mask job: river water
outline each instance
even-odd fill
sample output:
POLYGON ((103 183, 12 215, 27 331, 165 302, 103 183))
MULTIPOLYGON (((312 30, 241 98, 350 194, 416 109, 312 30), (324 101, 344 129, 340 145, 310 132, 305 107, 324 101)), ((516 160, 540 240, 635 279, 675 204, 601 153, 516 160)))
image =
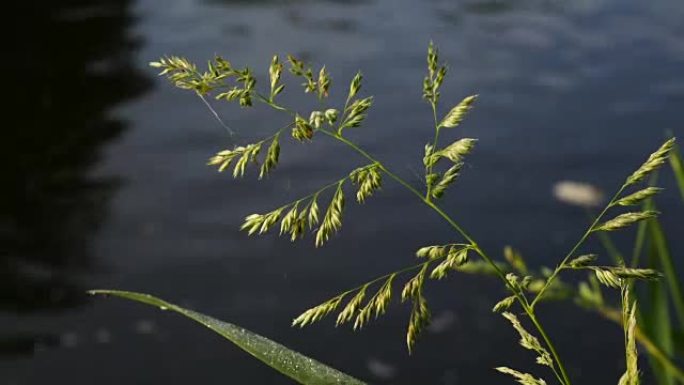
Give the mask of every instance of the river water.
MULTIPOLYGON (((250 65, 263 80, 272 53, 293 53, 328 68, 333 75, 333 100, 339 101, 357 68, 365 74, 364 92, 376 98, 365 127, 348 132, 350 137, 419 187, 423 146, 431 137, 431 110, 420 98, 427 42, 434 41, 451 69, 441 97, 449 105, 474 92, 481 96, 464 125, 446 135, 478 137, 478 147, 442 204, 491 253, 498 256, 505 245, 518 247, 532 265, 553 266, 587 226, 585 211, 555 201, 551 191, 558 180, 588 181, 609 193, 670 133, 683 135, 681 106, 684 99, 684 3, 677 0, 601 0, 557 1, 457 0, 251 1, 187 0, 85 0, 48 3, 27 2, 9 7, 25 31, 11 41, 5 61, 9 119, 1 133, 3 184, 1 197, 0 380, 3 384, 286 384, 290 382, 211 333, 175 316, 123 301, 86 297, 89 288, 114 288, 148 292, 251 329, 356 376, 377 384, 510 384, 510 380, 490 369, 503 364, 545 375, 533 362, 534 357, 516 346, 517 337, 504 320, 489 311, 503 295, 498 283, 488 278, 454 274, 446 281, 429 283, 427 293, 435 320, 409 358, 403 343, 409 309, 394 302, 387 316, 356 334, 329 321, 301 330, 288 327, 293 316, 341 291, 385 273, 412 264, 414 250, 424 245, 455 240, 448 226, 399 186, 386 181, 383 190, 360 208, 349 198, 342 231, 324 249, 314 249, 311 238, 295 244, 275 236, 249 238, 238 230, 244 215, 266 211, 309 193, 365 163, 347 149, 321 137, 306 146, 284 140, 279 169, 261 183, 252 172, 239 182, 204 165, 216 151, 262 138, 284 123, 281 116, 261 106, 250 110, 215 102, 217 110, 238 135, 230 137, 198 99, 165 83, 146 63, 166 54, 180 54, 201 62, 219 53, 237 65, 250 65)), ((541 312, 574 378, 585 384, 616 383, 622 369, 620 329, 567 303, 547 305, 541 312)), ((661 183, 669 189, 658 200, 674 256, 684 251, 680 203, 670 173, 664 172, 661 183)), ((286 100, 303 107, 309 101, 291 86, 286 100)), ((619 246, 629 251, 631 233, 615 237, 619 246)))

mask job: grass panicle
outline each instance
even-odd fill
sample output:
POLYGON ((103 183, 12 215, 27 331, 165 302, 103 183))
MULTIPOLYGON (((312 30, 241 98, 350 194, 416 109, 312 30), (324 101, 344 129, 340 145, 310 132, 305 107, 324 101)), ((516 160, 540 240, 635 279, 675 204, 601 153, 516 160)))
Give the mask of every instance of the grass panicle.
MULTIPOLYGON (((319 140, 319 134, 343 144, 368 162, 366 166, 354 169, 345 177, 295 201, 264 214, 252 214, 246 217, 241 229, 250 234, 264 234, 280 222, 280 235, 288 234, 293 241, 312 231, 315 235, 315 246, 320 247, 341 229, 345 202, 344 184, 349 180, 356 188, 356 201, 363 203, 380 189, 384 179, 396 182, 443 219, 459 238, 455 243, 422 247, 416 253, 420 263, 384 275, 338 295, 304 312, 293 320, 293 326, 304 327, 337 312, 336 325, 353 323, 353 329, 361 329, 373 318, 385 314, 393 296, 393 286, 406 277, 401 288, 401 302, 411 302, 411 309, 406 336, 407 349, 412 353, 418 337, 430 321, 430 312, 424 292, 425 281, 443 279, 451 272, 484 273, 499 277, 509 294, 492 308, 509 320, 520 336, 520 345, 537 353, 537 363, 551 369, 560 385, 571 385, 571 380, 551 339, 536 314, 536 306, 540 300, 575 293, 584 306, 606 307, 600 285, 624 289, 635 279, 655 280, 661 275, 654 270, 627 266, 623 261, 616 266, 595 266, 596 255, 574 256, 592 233, 617 230, 655 217, 657 213, 654 209, 624 213, 605 222, 604 218, 611 207, 637 205, 647 201, 661 191, 658 187, 648 187, 624 196, 625 190, 650 175, 666 161, 674 145, 674 139, 668 140, 631 175, 555 269, 537 273, 530 270, 520 254, 509 248, 504 251, 506 263, 500 263, 491 258, 454 219, 433 201, 441 198, 461 173, 466 155, 471 153, 476 143, 474 138, 450 138, 447 146, 440 145, 440 130, 461 125, 477 99, 477 95, 468 96, 455 105, 439 121, 438 114, 441 88, 448 72, 447 66, 440 62, 438 49, 430 42, 427 54, 427 73, 423 81, 423 97, 432 106, 433 140, 425 145, 424 164, 426 191, 422 192, 357 144, 343 136, 346 129, 362 126, 373 103, 373 96, 359 97, 363 78, 360 71, 351 80, 344 106, 328 106, 332 77, 325 65, 314 71, 313 67, 289 54, 285 65, 277 55, 272 58, 269 68, 268 92, 262 95, 256 88, 257 82, 249 68, 240 69, 218 56, 208 63, 206 71, 200 71, 194 63, 177 56, 165 57, 151 64, 179 88, 193 90, 201 97, 210 94, 219 100, 236 101, 243 107, 250 107, 255 100, 286 114, 289 124, 266 139, 217 153, 208 163, 223 171, 232 166, 234 178, 245 176, 248 164, 260 164, 259 179, 264 178, 278 166, 280 151, 280 132, 291 128, 291 137, 300 142, 319 140), (274 101, 284 92, 283 71, 287 63, 289 73, 303 81, 304 92, 314 95, 322 107, 313 111, 297 111, 274 101), (566 269, 591 271, 593 276, 575 288, 559 279, 559 274, 566 269), (527 322, 534 327, 536 336, 526 330, 517 316, 507 311, 517 303, 527 322), (330 198, 324 213, 320 212, 319 201, 330 198), (262 149, 268 142, 268 148, 261 159, 262 149), (480 259, 471 261, 471 255, 480 259)), ((638 381, 635 340, 639 334, 636 325, 636 302, 625 302, 627 370, 624 385, 636 385, 638 381)), ((498 369, 523 385, 545 385, 545 380, 505 367, 498 369)))

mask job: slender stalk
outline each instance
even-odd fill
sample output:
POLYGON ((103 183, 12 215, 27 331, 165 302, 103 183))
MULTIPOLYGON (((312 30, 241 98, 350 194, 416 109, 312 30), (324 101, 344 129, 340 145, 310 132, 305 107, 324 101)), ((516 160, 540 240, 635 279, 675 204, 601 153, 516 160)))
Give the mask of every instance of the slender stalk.
POLYGON ((553 282, 560 272, 560 271, 564 269, 566 264, 574 254, 586 240, 592 232, 593 230, 606 213, 612 206, 616 200, 622 193, 627 186, 623 184, 610 201, 587 229, 585 232, 556 268, 546 281, 545 284, 533 300, 530 306, 533 310, 535 306, 543 296, 543 295, 553 282))

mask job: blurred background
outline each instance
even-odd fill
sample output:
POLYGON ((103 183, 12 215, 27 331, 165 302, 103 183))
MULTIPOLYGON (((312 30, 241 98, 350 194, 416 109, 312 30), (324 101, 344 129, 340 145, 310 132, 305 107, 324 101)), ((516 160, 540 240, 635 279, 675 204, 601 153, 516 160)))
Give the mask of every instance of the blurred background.
MULTIPOLYGON (((67 0, 11 2, 6 13, 12 33, 6 40, 4 57, 5 123, 0 135, 2 186, 0 190, 0 384, 286 384, 290 382, 210 332, 176 316, 128 302, 85 296, 87 288, 114 288, 149 292, 250 329, 352 374, 378 384, 508 384, 512 380, 490 369, 503 364, 540 373, 531 355, 516 346, 517 337, 506 321, 489 310, 503 295, 498 282, 487 278, 456 274, 427 286, 434 321, 409 358, 403 342, 409 307, 394 304, 386 317, 355 334, 328 321, 303 330, 288 327, 293 317, 341 291, 412 262, 416 248, 454 239, 444 223, 398 186, 387 182, 382 192, 361 207, 349 202, 343 229, 324 249, 315 250, 310 239, 291 245, 288 239, 271 236, 249 239, 237 230, 245 215, 275 208, 338 178, 363 163, 345 148, 323 139, 306 146, 284 142, 279 169, 266 181, 258 182, 253 172, 239 182, 204 165, 216 151, 260 138, 281 126, 283 118, 261 105, 250 110, 215 102, 226 123, 239 134, 230 138, 198 99, 164 82, 146 63, 166 54, 184 55, 201 63, 219 53, 238 66, 250 65, 265 84, 271 54, 294 53, 318 65, 327 64, 333 76, 332 92, 339 101, 357 68, 365 74, 364 93, 377 98, 366 125, 349 135, 405 177, 419 185, 423 144, 432 138, 431 110, 420 98, 427 43, 433 39, 451 69, 442 93, 443 111, 469 94, 481 94, 475 109, 454 135, 478 137, 478 148, 443 204, 491 254, 500 255, 504 245, 514 245, 535 265, 554 266, 588 225, 585 211, 556 201, 551 190, 558 180, 584 180, 610 193, 671 133, 684 137, 681 126, 684 97, 684 3, 678 0, 429 0, 280 1, 274 0, 67 0)), ((623 369, 622 332, 618 327, 569 303, 547 304, 541 312, 573 376, 581 383, 616 383, 623 369)), ((658 200, 679 272, 684 271, 683 206, 669 171, 661 173, 661 184, 668 189, 658 200)), ((290 87, 283 100, 305 103, 300 90, 290 87)), ((629 251, 632 233, 614 238, 619 246, 629 251)))

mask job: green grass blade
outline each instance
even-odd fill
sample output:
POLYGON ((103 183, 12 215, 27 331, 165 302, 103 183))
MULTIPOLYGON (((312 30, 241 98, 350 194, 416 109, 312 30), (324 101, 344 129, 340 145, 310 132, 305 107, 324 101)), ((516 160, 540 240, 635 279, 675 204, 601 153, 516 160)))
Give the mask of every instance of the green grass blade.
POLYGON ((228 340, 274 369, 302 384, 309 385, 365 385, 365 383, 317 361, 300 354, 264 337, 232 324, 218 320, 202 314, 175 305, 150 295, 132 292, 111 290, 93 290, 88 293, 95 295, 109 295, 124 298, 157 307, 163 310, 173 311, 191 319, 207 327, 228 340))
POLYGON ((652 219, 649 227, 651 240, 658 254, 661 269, 664 274, 669 287, 670 293, 680 327, 678 329, 684 330, 684 292, 682 289, 681 283, 678 278, 677 272, 672 259, 665 236, 659 221, 656 219, 652 219))
POLYGON ((676 181, 679 188, 682 199, 684 202, 684 161, 682 157, 682 154, 678 146, 676 146, 671 153, 670 158, 669 157, 671 167, 675 176, 676 181))
MULTIPOLYGON (((641 328, 666 356, 672 357, 674 348, 672 328, 669 310, 668 295, 665 281, 659 280, 646 283, 647 286, 646 291, 647 302, 642 302, 643 311, 640 311, 641 328)), ((656 378, 659 385, 673 385, 675 380, 672 372, 653 356, 649 356, 649 360, 656 378)), ((662 267, 659 262, 661 259, 658 254, 658 250, 653 242, 651 242, 648 264, 651 268, 658 269, 662 267)))

